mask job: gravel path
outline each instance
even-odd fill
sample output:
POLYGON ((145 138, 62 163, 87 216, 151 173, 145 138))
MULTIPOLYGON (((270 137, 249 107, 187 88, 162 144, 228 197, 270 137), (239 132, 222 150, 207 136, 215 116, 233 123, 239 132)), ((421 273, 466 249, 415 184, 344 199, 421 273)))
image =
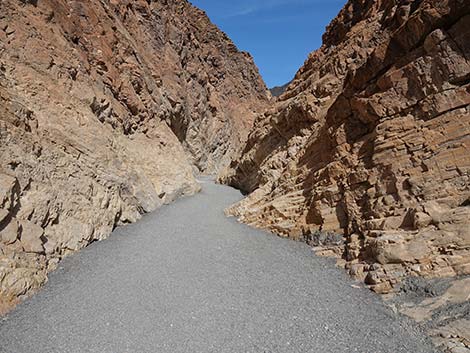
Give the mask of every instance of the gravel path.
POLYGON ((193 353, 197 352, 270 353, 284 352, 347 353, 353 352, 368 353, 427 353, 434 352, 426 339, 408 323, 391 313, 374 294, 364 289, 353 288, 350 279, 329 260, 314 256, 308 246, 248 228, 224 216, 222 209, 241 198, 237 191, 205 181, 203 192, 197 196, 181 200, 146 217, 139 223, 118 229, 108 240, 93 245, 64 261, 41 292, 0 322, 0 353, 193 353))

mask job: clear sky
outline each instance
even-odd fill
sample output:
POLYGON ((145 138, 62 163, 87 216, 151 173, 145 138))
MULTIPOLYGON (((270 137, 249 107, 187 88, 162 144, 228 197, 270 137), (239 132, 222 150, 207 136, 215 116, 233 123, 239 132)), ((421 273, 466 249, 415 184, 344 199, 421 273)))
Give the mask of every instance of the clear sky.
POLYGON ((347 0, 189 0, 192 4, 206 11, 211 20, 233 40, 239 49, 250 52, 253 56, 268 87, 282 85, 290 81, 306 59, 308 54, 321 46, 321 38, 328 24, 345 4, 347 0))

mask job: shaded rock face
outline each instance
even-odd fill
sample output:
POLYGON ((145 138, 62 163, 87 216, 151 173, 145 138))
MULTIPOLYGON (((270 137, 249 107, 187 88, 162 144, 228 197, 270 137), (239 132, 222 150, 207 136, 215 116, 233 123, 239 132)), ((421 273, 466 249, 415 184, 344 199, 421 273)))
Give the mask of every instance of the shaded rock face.
POLYGON ((319 248, 321 254, 339 256, 351 274, 364 281, 380 294, 390 292, 400 280, 408 276, 444 277, 470 274, 470 2, 455 0, 432 1, 350 0, 328 28, 322 48, 311 55, 279 102, 265 114, 258 117, 244 149, 231 163, 231 169, 220 179, 251 194, 246 199, 227 211, 247 224, 267 229, 284 236, 311 241, 318 232, 342 234, 344 241, 319 248))
POLYGON ((152 3, 151 7, 153 32, 150 32, 150 38, 157 36, 153 43, 157 50, 165 54, 157 64, 159 73, 171 104, 175 105, 174 112, 168 117, 169 125, 190 155, 192 161, 202 173, 216 173, 223 170, 229 163, 232 155, 245 141, 254 121, 256 114, 264 111, 269 99, 269 93, 249 53, 239 51, 229 38, 212 24, 203 12, 184 1, 157 1, 152 3))
POLYGON ((278 97, 282 95, 287 89, 290 83, 290 82, 286 84, 281 86, 277 86, 270 89, 270 92, 273 97, 278 97))
POLYGON ((62 257, 110 234, 115 226, 137 221, 143 213, 152 211, 180 196, 193 194, 199 190, 194 171, 213 172, 223 169, 229 155, 246 137, 255 115, 267 103, 268 93, 250 56, 237 50, 233 43, 209 21, 205 14, 185 1, 74 1, 54 0, 24 1, 9 0, 0 2, 0 311, 40 287, 62 257))

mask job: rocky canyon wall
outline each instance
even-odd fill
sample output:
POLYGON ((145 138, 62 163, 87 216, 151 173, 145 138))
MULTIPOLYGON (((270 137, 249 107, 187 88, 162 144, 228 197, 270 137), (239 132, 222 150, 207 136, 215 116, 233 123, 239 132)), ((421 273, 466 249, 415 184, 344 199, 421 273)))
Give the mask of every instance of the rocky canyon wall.
POLYGON ((230 40, 210 22, 204 13, 183 0, 129 1, 1 0, 0 5, 0 312, 41 286, 62 257, 110 234, 115 226, 136 221, 142 215, 180 196, 194 193, 200 190, 194 176, 194 171, 213 172, 223 169, 230 155, 246 137, 256 115, 268 101, 267 90, 250 56, 238 50, 230 40))
POLYGON ((311 54, 287 90, 267 113, 258 117, 246 145, 232 162, 229 172, 221 177, 222 181, 244 190, 250 196, 227 211, 245 223, 310 243, 323 254, 337 256, 352 275, 364 281, 380 294, 393 291, 402 279, 409 276, 444 277, 470 274, 470 2, 458 0, 350 0, 328 28, 321 48, 311 54))

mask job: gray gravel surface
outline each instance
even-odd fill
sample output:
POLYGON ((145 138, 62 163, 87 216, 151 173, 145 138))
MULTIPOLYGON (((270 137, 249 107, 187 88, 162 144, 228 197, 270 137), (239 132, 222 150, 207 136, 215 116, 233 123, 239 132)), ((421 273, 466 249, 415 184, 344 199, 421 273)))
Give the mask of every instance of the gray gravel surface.
POLYGON ((284 352, 347 353, 351 352, 372 353, 427 353, 435 352, 425 337, 410 323, 390 312, 376 295, 364 289, 357 289, 343 271, 335 268, 333 261, 315 256, 308 246, 252 229, 224 216, 223 209, 241 198, 237 191, 205 181, 202 193, 165 207, 136 224, 117 229, 109 240, 95 244, 63 261, 44 289, 0 322, 0 352, 5 353, 95 353, 155 353, 202 352, 267 353, 284 352))

